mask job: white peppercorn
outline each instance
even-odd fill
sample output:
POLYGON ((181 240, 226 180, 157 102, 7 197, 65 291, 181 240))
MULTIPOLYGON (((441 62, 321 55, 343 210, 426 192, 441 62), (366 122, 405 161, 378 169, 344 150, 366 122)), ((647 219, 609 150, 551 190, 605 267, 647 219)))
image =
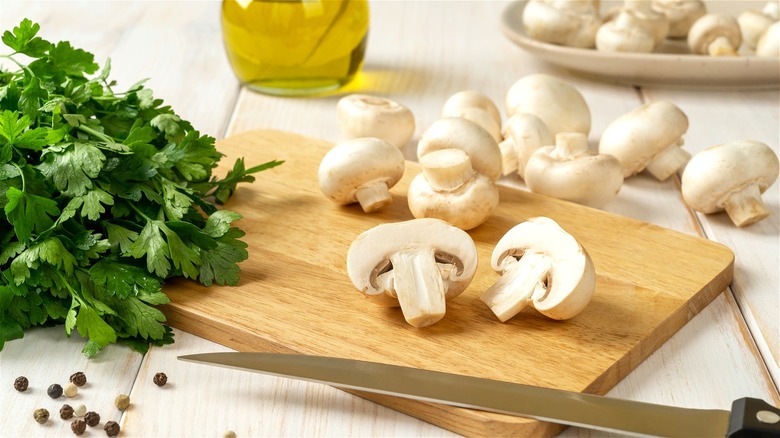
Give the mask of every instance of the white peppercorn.
POLYGON ((68 382, 65 386, 63 392, 65 396, 70 398, 76 396, 78 393, 78 388, 76 384, 72 382, 68 382))
POLYGON ((82 417, 87 413, 87 409, 85 405, 84 404, 80 404, 75 406, 74 411, 74 416, 78 417, 82 417))

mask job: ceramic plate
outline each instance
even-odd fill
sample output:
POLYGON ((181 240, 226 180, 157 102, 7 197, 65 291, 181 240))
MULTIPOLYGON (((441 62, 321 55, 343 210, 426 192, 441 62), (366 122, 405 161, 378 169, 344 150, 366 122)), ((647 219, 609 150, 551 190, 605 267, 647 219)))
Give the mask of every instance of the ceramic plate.
MULTIPOLYGON (((550 44, 534 40, 524 34, 522 22, 522 13, 526 0, 512 2, 504 11, 501 18, 502 31, 510 40, 528 52, 552 64, 577 71, 583 74, 605 80, 636 85, 674 85, 692 87, 771 88, 780 88, 780 58, 763 58, 748 54, 737 57, 713 57, 686 53, 687 49, 685 41, 669 41, 660 48, 657 53, 622 53, 600 52, 594 49, 582 49, 550 44)), ((716 6, 718 2, 710 2, 716 6)))

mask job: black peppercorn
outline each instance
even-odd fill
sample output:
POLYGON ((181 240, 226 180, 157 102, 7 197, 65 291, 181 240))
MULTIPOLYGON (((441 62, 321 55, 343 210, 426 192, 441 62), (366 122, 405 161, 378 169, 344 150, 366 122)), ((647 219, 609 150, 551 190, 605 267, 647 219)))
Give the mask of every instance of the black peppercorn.
POLYGON ((88 411, 90 412, 87 412, 84 418, 85 421, 88 426, 93 427, 99 424, 100 420, 100 415, 93 411, 88 411))
POLYGON ((55 399, 59 397, 63 394, 63 389, 61 385, 55 383, 55 384, 50 385, 47 390, 47 394, 52 398, 55 399))
POLYGON ((118 435, 120 431, 120 427, 118 423, 114 421, 109 421, 105 424, 104 428, 104 432, 105 430, 107 436, 112 437, 116 436, 118 435))
POLYGON ((74 410, 70 405, 66 404, 64 404, 59 411, 61 419, 66 420, 71 419, 74 415, 74 410))
POLYGON ((17 391, 22 392, 26 391, 28 388, 29 383, 27 378, 23 376, 20 376, 15 379, 14 383, 14 387, 17 391))
POLYGON ((40 424, 43 424, 47 422, 49 418, 49 413, 47 409, 41 408, 40 409, 36 409, 34 412, 34 420, 40 424))
POLYGON ((76 372, 70 376, 69 381, 75 384, 76 386, 81 387, 85 385, 87 381, 85 374, 82 372, 76 372))
POLYGON ((79 419, 75 420, 71 423, 71 429, 75 435, 82 435, 86 430, 86 423, 84 420, 79 419))
POLYGON ((162 387, 163 386, 167 383, 167 377, 165 373, 160 372, 155 374, 153 378, 153 382, 158 386, 162 387))

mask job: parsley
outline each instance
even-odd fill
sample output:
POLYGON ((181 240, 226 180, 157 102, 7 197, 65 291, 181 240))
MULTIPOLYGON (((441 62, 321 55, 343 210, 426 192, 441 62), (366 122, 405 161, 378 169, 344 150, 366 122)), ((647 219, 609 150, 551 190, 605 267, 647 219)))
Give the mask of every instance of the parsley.
POLYGON ((276 160, 247 169, 242 158, 223 179, 211 175, 222 155, 215 149, 215 139, 198 132, 140 82, 123 92, 114 92, 115 82, 109 81, 110 61, 100 70, 91 53, 72 47, 69 42, 52 43, 38 36, 40 26, 26 19, 2 35, 2 42, 12 51, 0 57, 14 68, 0 71, 0 233, 0 350, 6 341, 22 337, 25 329, 45 324, 62 323, 68 336, 75 330, 88 340, 82 352, 90 357, 109 344, 122 341, 143 352, 152 344, 160 345, 172 342, 172 333, 156 306, 170 301, 161 289, 165 279, 182 276, 205 284, 236 285, 239 278, 239 263, 247 258, 246 244, 240 240, 245 233, 232 225, 241 215, 215 207, 230 198, 238 183, 254 181, 254 174, 282 163, 276 160))

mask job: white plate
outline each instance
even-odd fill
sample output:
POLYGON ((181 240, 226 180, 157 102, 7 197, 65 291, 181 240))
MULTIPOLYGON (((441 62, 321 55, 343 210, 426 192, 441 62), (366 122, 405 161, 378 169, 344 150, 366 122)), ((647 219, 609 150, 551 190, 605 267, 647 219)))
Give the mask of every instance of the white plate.
POLYGON ((571 69, 599 79, 635 85, 676 85, 690 87, 769 88, 780 88, 780 58, 764 58, 747 54, 737 57, 713 57, 686 53, 685 41, 670 41, 659 49, 658 53, 623 53, 601 52, 594 49, 582 49, 550 44, 531 39, 524 32, 522 22, 522 13, 526 0, 512 2, 503 12, 501 22, 503 32, 510 40, 528 52, 552 64, 571 69))

